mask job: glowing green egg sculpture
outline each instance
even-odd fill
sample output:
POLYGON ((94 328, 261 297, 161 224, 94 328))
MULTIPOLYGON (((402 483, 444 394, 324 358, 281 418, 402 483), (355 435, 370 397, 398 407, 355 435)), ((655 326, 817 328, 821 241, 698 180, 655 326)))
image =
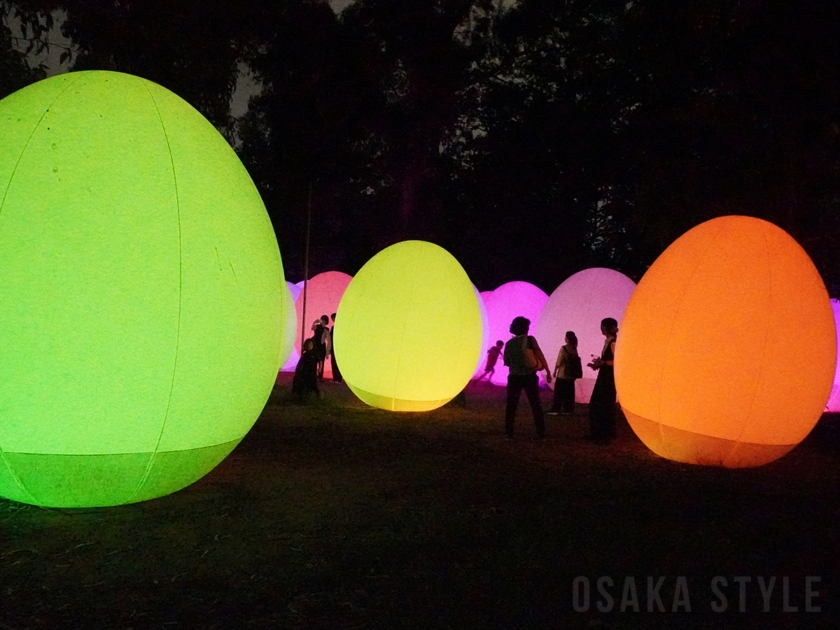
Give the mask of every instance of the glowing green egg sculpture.
POLYGON ((367 262, 349 284, 341 300, 337 313, 334 338, 335 350, 343 376, 351 390, 363 401, 371 406, 394 411, 426 411, 441 406, 457 395, 469 381, 475 370, 482 342, 482 324, 480 308, 474 287, 458 261, 439 246, 424 241, 405 241, 386 248, 367 262))
POLYGON ((132 75, 97 71, 59 75, 23 89, 0 101, 0 424, 0 496, 27 503, 63 507, 105 506, 141 501, 174 492, 199 479, 222 461, 250 429, 266 402, 276 376, 285 323, 283 271, 275 235, 259 195, 244 167, 223 137, 189 104, 160 86, 132 75))

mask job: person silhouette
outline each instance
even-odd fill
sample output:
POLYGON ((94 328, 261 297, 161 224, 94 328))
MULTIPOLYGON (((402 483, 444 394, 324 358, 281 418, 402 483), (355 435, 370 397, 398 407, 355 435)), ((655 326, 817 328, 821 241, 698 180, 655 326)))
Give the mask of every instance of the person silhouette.
POLYGON ((495 372, 495 366, 502 352, 504 344, 501 340, 498 340, 495 345, 488 349, 487 354, 487 359, 484 372, 482 374, 479 378, 475 380, 476 383, 482 380, 486 376, 489 382, 495 372))
POLYGON ((546 415, 556 415, 560 413, 564 415, 573 415, 575 406, 575 381, 578 377, 572 367, 580 368, 580 358, 577 351, 578 340, 574 331, 567 331, 565 337, 565 344, 560 349, 554 370, 555 382, 553 405, 546 415))
POLYGON ((324 381, 324 376, 325 364, 328 351, 328 345, 330 342, 328 325, 329 319, 326 315, 322 315, 314 324, 314 332, 313 336, 314 348, 318 361, 318 366, 317 375, 319 381, 324 381))
POLYGON ((524 388, 532 411, 538 440, 542 440, 545 435, 545 425, 543 411, 539 396, 539 380, 536 371, 545 370, 547 382, 551 382, 551 374, 544 356, 535 338, 527 334, 530 327, 530 320, 521 316, 513 318, 509 331, 515 336, 508 341, 504 348, 504 364, 509 367, 505 416, 506 439, 513 440, 515 415, 521 393, 524 388))
POLYGON ((343 379, 336 361, 334 340, 335 330, 336 313, 332 313, 331 317, 333 325, 329 331, 330 337, 330 349, 329 353, 331 362, 332 376, 332 380, 335 382, 342 382, 343 379))
POLYGON ((317 371, 318 357, 313 340, 310 338, 305 341, 303 347, 303 353, 300 358, 296 367, 293 379, 292 390, 292 394, 295 399, 302 402, 306 400, 307 396, 312 393, 320 399, 320 391, 318 385, 317 371))
POLYGON ((617 321, 613 318, 604 318, 601 322, 601 331, 605 338, 605 343, 600 357, 593 357, 593 361, 588 364, 591 369, 597 370, 598 374, 589 405, 590 434, 586 437, 591 441, 601 443, 607 443, 615 438, 616 430, 615 410, 616 398, 616 390, 614 376, 614 359, 618 328, 617 321))

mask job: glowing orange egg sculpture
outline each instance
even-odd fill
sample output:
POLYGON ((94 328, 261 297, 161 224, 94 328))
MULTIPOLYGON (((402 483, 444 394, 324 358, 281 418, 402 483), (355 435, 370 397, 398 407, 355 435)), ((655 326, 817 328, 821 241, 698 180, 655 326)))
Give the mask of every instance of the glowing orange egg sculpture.
POLYGON ((658 455, 680 462, 731 467, 757 466, 770 462, 789 452, 810 432, 820 417, 832 386, 836 356, 835 329, 831 305, 823 282, 807 254, 785 231, 766 221, 742 216, 728 216, 710 220, 688 231, 663 252, 640 281, 627 306, 618 338, 615 373, 619 400, 630 425, 641 440, 658 455))

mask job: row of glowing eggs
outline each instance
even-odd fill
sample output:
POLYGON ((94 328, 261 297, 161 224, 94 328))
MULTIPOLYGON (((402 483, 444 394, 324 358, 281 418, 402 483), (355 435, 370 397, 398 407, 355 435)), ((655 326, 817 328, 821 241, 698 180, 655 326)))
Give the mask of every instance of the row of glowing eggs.
MULTIPOLYGON (((282 267, 270 223, 247 173, 215 130, 182 100, 148 81, 113 73, 76 73, 41 82, 3 101, 2 118, 7 141, 1 171, 7 191, 2 211, 7 295, 12 296, 2 314, 8 355, 18 358, 5 364, 2 383, 8 404, 0 436, 3 459, 0 493, 19 500, 50 505, 107 505, 160 496, 191 483, 216 465, 247 432, 265 402, 280 359, 281 338, 288 305, 282 298, 282 267), (125 155, 141 156, 126 176, 125 155), (226 230, 234 217, 239 229, 235 235, 226 230), (49 391, 51 398, 34 396, 34 390, 49 391)), ((475 291, 455 259, 434 245, 412 242, 383 251, 358 273, 359 281, 339 308, 338 351, 350 361, 345 371, 351 386, 363 399, 394 409, 419 409, 448 400, 462 388, 477 363, 481 331, 475 291), (422 283, 435 274, 423 273, 417 294, 395 294, 394 289, 408 286, 405 269, 437 269, 453 287, 439 299, 440 288, 422 283), (407 334, 371 360, 370 341, 401 327, 407 334), (395 359, 409 373, 434 372, 434 377, 415 384, 393 367, 395 359), (428 352, 440 340, 444 356, 428 352), (440 330, 457 330, 456 341, 440 330), (452 374, 442 374, 441 366, 452 366, 452 374), (418 266, 418 256, 432 262, 418 266), (427 360, 411 361, 420 352, 427 360)))
MULTIPOLYGON (((579 341, 578 351, 585 357, 600 352, 603 338, 593 324, 608 316, 614 316, 620 323, 627 304, 635 288, 635 284, 623 274, 609 269, 595 268, 576 273, 561 284, 549 297, 537 287, 525 282, 510 282, 493 291, 480 293, 479 303, 482 313, 482 348, 476 374, 483 372, 487 348, 497 339, 508 340, 507 326, 516 314, 524 315, 538 323, 532 330, 549 358, 557 355, 566 330, 576 330, 579 341)), ((315 304, 314 312, 334 312, 352 278, 338 272, 327 272, 314 277, 309 286, 311 304, 315 304)), ((588 402, 594 381, 591 371, 587 370, 584 377, 576 382, 578 402, 588 402)), ((494 383, 501 384, 506 383, 506 368, 498 363, 494 375, 494 383)), ((836 384, 826 406, 831 412, 840 395, 836 384)), ((714 340, 714 331, 703 334, 704 339, 714 340)), ((757 229, 769 229, 768 224, 757 222, 757 229)), ((389 315, 384 312, 378 314, 382 321, 388 321, 389 315)), ((832 304, 837 315, 839 303, 833 299, 832 304)), ((704 317, 698 330, 711 321, 704 317)), ((702 232, 699 228, 690 238, 698 238, 702 232)), ((737 285, 731 284, 729 290, 741 292, 737 285)), ((759 251, 751 260, 762 260, 759 251)), ((301 300, 297 301, 297 311, 301 311, 301 300)), ((430 401, 443 399, 433 396, 430 401)), ((812 370, 802 373, 811 376, 812 370)), ((738 232, 731 236, 736 241, 738 232)), ((840 317, 834 317, 835 322, 840 322, 840 317)), ((687 260, 691 256, 680 256, 687 260)), ((834 383, 838 380, 835 372, 834 383)), ((704 352, 709 352, 703 344, 704 352)))
MULTIPOLYGON (((743 217, 722 217, 698 226, 678 239, 652 266, 630 298, 617 350, 616 375, 619 399, 633 429, 650 448, 661 455, 681 461, 737 466, 758 465, 782 456, 806 436, 822 412, 834 378, 836 350, 835 320, 822 281, 804 251, 782 230, 764 221, 743 217), (785 332, 788 327, 815 349, 806 359, 786 360, 792 352, 785 332)), ((370 326, 361 332, 337 322, 338 340, 360 344, 356 355, 339 341, 336 346, 350 387, 367 403, 391 409, 428 409, 447 401, 466 379, 463 373, 440 372, 440 363, 428 365, 428 373, 415 361, 440 339, 442 332, 457 328, 445 323, 451 312, 434 305, 446 318, 435 334, 418 334, 416 346, 396 347, 380 343, 375 361, 366 362, 370 341, 382 333, 382 322, 394 324, 394 330, 414 332, 414 326, 392 309, 394 304, 408 305, 425 317, 424 303, 434 299, 435 286, 419 304, 383 297, 418 279, 405 276, 396 260, 380 262, 395 254, 386 250, 376 257, 376 271, 363 270, 348 286, 350 292, 358 281, 379 288, 382 294, 368 304, 365 299, 342 300, 338 312, 370 326), (454 386, 444 395, 435 388, 447 382, 454 386), (434 374, 434 381, 425 382, 423 373, 434 374)), ((452 351, 448 366, 460 347, 468 354, 469 345, 447 341, 452 351)), ((470 291, 465 279, 459 297, 469 301, 470 291)), ((420 252, 408 268, 424 268, 420 252)), ((544 306, 538 322, 548 322, 544 306)), ((593 270, 609 280, 608 270, 593 270)), ((552 325, 555 334, 566 326, 552 325)), ((467 319, 457 320, 461 331, 467 319)))
MULTIPOLYGON (((481 375, 485 370, 487 349, 498 340, 509 339, 508 325, 517 312, 536 322, 532 329, 547 357, 556 357, 567 330, 575 331, 578 338, 578 352, 585 357, 599 354, 604 343, 597 324, 603 317, 613 317, 620 322, 635 285, 629 278, 616 271, 603 268, 592 268, 576 273, 559 285, 549 297, 537 287, 527 282, 509 282, 492 291, 481 292, 479 302, 482 313, 482 345, 475 376, 481 375)), ((316 275, 307 283, 308 295, 307 311, 315 317, 336 312, 342 296, 352 278, 343 272, 331 271, 316 275)), ((299 355, 296 349, 300 346, 301 328, 297 325, 303 315, 303 297, 301 291, 304 282, 289 284, 287 296, 295 306, 288 311, 289 318, 286 329, 287 342, 283 353, 284 371, 294 371, 299 355)), ((584 377, 576 381, 576 400, 588 404, 595 378, 594 371, 584 370, 584 377)), ((831 396, 826 406, 827 411, 840 411, 840 373, 836 373, 831 396)), ((491 382, 502 386, 506 384, 506 367, 497 363, 491 382)), ((836 322, 840 325, 840 302, 832 300, 836 322)), ((327 377, 331 367, 327 363, 327 377)))
MULTIPOLYGON (((615 317, 619 322, 636 283, 619 272, 603 268, 592 268, 576 273, 559 285, 550 297, 533 284, 521 281, 509 282, 492 291, 480 292, 478 299, 482 320, 482 344, 474 376, 479 376, 485 372, 487 350, 499 340, 503 342, 510 338, 509 325, 515 316, 525 316, 533 323, 532 332, 539 341, 546 355, 552 357, 556 356, 564 342, 565 331, 575 331, 579 340, 578 350, 584 356, 600 354, 603 344, 598 322, 605 317, 615 317)), ((310 315, 307 320, 335 312, 352 277, 340 272, 331 271, 318 274, 307 282, 306 312, 310 315)), ((300 347, 301 331, 300 322, 303 315, 302 281, 296 285, 289 282, 289 295, 295 304, 295 312, 291 312, 288 324, 296 337, 294 349, 300 347)), ((576 382, 577 402, 588 403, 594 383, 595 371, 586 370, 584 376, 576 382)), ((488 381, 499 386, 506 386, 508 370, 499 360, 488 381)), ((299 358, 297 350, 291 349, 284 354, 284 371, 293 371, 299 358)), ((328 361, 326 369, 328 377, 330 368, 328 361)), ((308 336, 309 328, 303 327, 308 336)))
MULTIPOLYGON (((802 250, 784 232, 766 222, 742 217, 726 217, 699 226, 679 239, 651 268, 630 312, 632 317, 623 323, 617 358, 619 398, 634 430, 652 450, 669 458, 696 463, 716 463, 731 466, 754 465, 775 459, 801 441, 818 418, 836 373, 831 367, 836 351, 835 322, 818 275, 802 250), (796 331, 823 349, 808 366, 786 362, 772 353, 788 352, 782 331, 765 329, 774 325, 761 305, 780 311, 779 303, 797 305, 795 311, 807 314, 798 322, 786 314, 774 320, 792 323, 796 331), (758 235, 762 238, 745 238, 741 234, 758 235), (740 354, 751 358, 744 364, 740 354)), ((491 335, 484 326, 483 351, 494 337, 506 339, 504 325, 529 305, 537 319, 536 334, 552 357, 562 342, 558 336, 566 329, 588 330, 585 325, 611 313, 620 314, 634 292, 632 282, 612 270, 594 269, 577 274, 559 286, 550 299, 541 298, 539 290, 526 283, 509 283, 485 298, 491 335)), ((376 397, 361 396, 372 404, 398 410, 393 396, 385 404, 376 397)), ((432 396, 427 404, 436 405, 447 398, 432 396)), ((387 322, 388 313, 382 310, 374 317, 387 322)), ((588 342, 597 347, 597 338, 588 342)), ((424 408, 415 399, 415 408, 424 408)))

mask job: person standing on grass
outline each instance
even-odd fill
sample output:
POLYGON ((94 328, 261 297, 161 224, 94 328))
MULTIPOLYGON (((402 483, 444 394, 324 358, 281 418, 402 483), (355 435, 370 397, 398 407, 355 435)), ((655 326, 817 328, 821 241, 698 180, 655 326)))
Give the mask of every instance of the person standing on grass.
POLYGON ((324 381, 324 372, 327 353, 327 344, 329 341, 329 330, 327 327, 329 319, 326 315, 322 315, 320 319, 315 321, 313 334, 314 348, 318 361, 318 365, 317 376, 319 381, 324 381))
POLYGON ((488 382, 490 382, 495 372, 495 366, 502 352, 504 344, 501 340, 498 340, 495 345, 490 348, 487 352, 487 360, 484 373, 479 378, 475 380, 476 383, 482 380, 486 375, 488 378, 488 382))
POLYGON ((331 317, 333 325, 329 332, 331 342, 329 355, 330 355, 332 374, 332 380, 335 382, 341 382, 343 379, 337 364, 335 354, 334 341, 335 327, 336 313, 332 313, 331 317))
POLYGON ((580 358, 577 351, 578 339, 573 331, 567 331, 565 338, 565 344, 560 348, 554 371, 555 383, 553 405, 547 415, 556 415, 560 413, 564 415, 573 415, 575 404, 575 381, 578 377, 577 372, 580 367, 580 358))
POLYGON ((597 370, 598 374, 589 405, 590 433, 587 439, 600 443, 607 443, 615 438, 616 432, 615 406, 616 402, 616 390, 614 376, 614 359, 618 328, 617 321, 613 318, 606 318, 601 321, 601 331, 605 338, 605 343, 600 357, 594 357, 592 362, 587 365, 592 369, 597 370))
POLYGON ((296 367, 292 387, 292 394, 294 399, 300 402, 304 402, 310 393, 314 394, 319 399, 321 395, 318 385, 317 371, 318 359, 313 340, 311 338, 304 341, 303 352, 296 367))
POLYGON ((513 440, 515 415, 521 393, 524 389, 532 410, 538 441, 545 437, 545 426, 543 412, 539 396, 539 380, 537 374, 538 370, 545 370, 547 382, 551 382, 551 374, 544 356, 535 338, 527 334, 530 327, 530 319, 519 316, 512 321, 509 332, 515 336, 504 346, 504 364, 510 368, 508 379, 505 419, 506 439, 513 440))

